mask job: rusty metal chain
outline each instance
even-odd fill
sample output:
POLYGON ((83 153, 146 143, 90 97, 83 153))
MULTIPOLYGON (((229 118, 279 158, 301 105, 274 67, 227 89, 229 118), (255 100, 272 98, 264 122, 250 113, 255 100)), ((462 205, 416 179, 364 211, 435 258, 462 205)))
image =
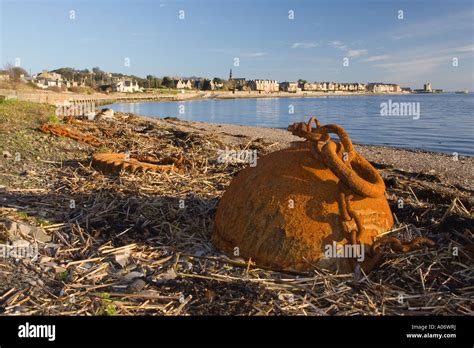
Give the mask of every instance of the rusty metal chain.
POLYGON ((40 126, 40 130, 45 133, 49 133, 61 137, 67 137, 75 140, 81 142, 89 144, 97 147, 101 145, 101 141, 93 136, 88 134, 84 134, 74 130, 69 129, 63 126, 57 125, 53 125, 45 123, 40 126))
MULTIPOLYGON (((287 128, 295 135, 306 138, 309 142, 310 147, 312 154, 322 158, 326 165, 340 179, 339 186, 340 190, 339 202, 340 212, 342 219, 342 226, 346 235, 345 238, 353 244, 359 243, 364 236, 366 232, 361 220, 356 212, 352 207, 350 203, 355 193, 364 196, 379 196, 384 193, 385 187, 381 178, 374 184, 378 186, 375 190, 368 189, 364 191, 359 188, 360 184, 354 183, 354 177, 359 177, 352 168, 351 163, 357 159, 360 163, 360 157, 354 148, 349 136, 341 126, 337 125, 328 125, 322 126, 317 118, 313 116, 309 119, 308 123, 295 123, 287 128), (331 140, 329 133, 333 133, 337 134, 341 142, 343 153, 346 157, 344 163, 339 159, 336 150, 337 144, 331 140), (346 222, 354 221, 356 225, 356 229, 349 229, 346 222), (346 168, 341 170, 341 163, 346 168), (343 180, 348 176, 351 180, 343 180), (314 123, 316 128, 311 127, 314 123), (321 142, 322 146, 318 146, 321 142)), ((371 183, 362 182, 363 189, 368 187, 371 183)), ((378 176, 378 173, 369 165, 371 170, 378 176)))

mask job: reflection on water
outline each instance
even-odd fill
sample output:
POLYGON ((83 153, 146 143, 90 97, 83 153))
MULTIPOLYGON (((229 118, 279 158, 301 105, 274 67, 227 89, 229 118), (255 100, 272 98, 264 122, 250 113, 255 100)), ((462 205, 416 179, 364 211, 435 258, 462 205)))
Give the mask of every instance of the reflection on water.
POLYGON ((108 106, 117 111, 128 112, 154 117, 178 117, 186 120, 259 126, 265 127, 286 128, 288 124, 307 120, 310 115, 316 115, 323 124, 338 123, 345 127, 355 143, 393 146, 449 153, 456 152, 461 155, 474 155, 474 121, 473 117, 474 94, 434 94, 432 95, 377 96, 361 96, 306 98, 274 98, 184 101, 180 102, 127 103, 108 106), (389 99, 392 103, 419 103, 420 111, 419 119, 415 116, 380 116, 381 103, 388 103, 389 99))

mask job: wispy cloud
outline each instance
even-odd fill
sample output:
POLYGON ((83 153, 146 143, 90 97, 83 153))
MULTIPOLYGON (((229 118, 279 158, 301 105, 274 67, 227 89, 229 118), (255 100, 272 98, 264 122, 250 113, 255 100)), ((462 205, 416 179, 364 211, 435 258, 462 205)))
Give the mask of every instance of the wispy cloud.
POLYGON ((362 62, 374 62, 388 59, 391 57, 388 55, 375 55, 377 56, 372 56, 362 60, 362 62))
POLYGON ((460 53, 458 58, 474 58, 473 51, 474 53, 474 45, 465 45, 467 46, 440 48, 435 46, 430 48, 424 47, 422 51, 409 55, 404 54, 394 58, 394 62, 389 62, 374 64, 373 67, 379 67, 389 69, 393 71, 407 71, 411 73, 418 72, 420 68, 425 71, 426 70, 430 71, 433 68, 443 64, 451 64, 453 57, 453 53, 460 53))
POLYGON ((265 56, 268 54, 265 52, 237 52, 233 50, 229 49, 219 48, 211 48, 206 51, 210 52, 228 55, 235 57, 246 58, 256 58, 265 56))
POLYGON ((435 57, 424 57, 404 61, 390 62, 377 64, 373 66, 387 69, 391 71, 400 71, 415 70, 415 68, 418 72, 420 68, 425 71, 429 71, 440 63, 444 61, 444 62, 450 59, 450 56, 439 56, 435 57))
POLYGON ((424 79, 436 76, 439 71, 451 67, 456 70, 452 65, 453 53, 456 53, 456 57, 461 60, 474 59, 474 45, 468 45, 466 46, 442 48, 434 46, 432 47, 423 47, 418 51, 411 54, 401 53, 397 56, 390 57, 390 61, 373 64, 372 67, 381 69, 385 72, 386 80, 404 80, 409 81, 415 79, 424 79))
POLYGON ((438 16, 438 17, 411 24, 405 24, 401 22, 402 25, 397 29, 391 32, 390 35, 394 41, 424 37, 434 37, 440 34, 445 34, 448 32, 469 30, 472 31, 472 19, 474 15, 473 11, 464 11, 453 15, 443 16, 438 16))
POLYGON ((359 57, 363 55, 367 55, 368 53, 369 52, 365 49, 361 49, 353 50, 351 49, 347 51, 347 56, 350 57, 355 58, 359 57))
POLYGON ((457 52, 473 52, 474 50, 474 45, 468 45, 466 46, 459 47, 454 51, 457 52))
POLYGON ((310 42, 297 42, 292 44, 291 48, 295 49, 296 48, 301 48, 305 49, 314 48, 318 46, 319 45, 318 43, 310 42))
POLYGON ((338 49, 345 50, 347 49, 347 47, 343 42, 339 41, 335 40, 337 41, 331 41, 329 44, 334 47, 338 49))
POLYGON ((345 52, 345 53, 347 57, 356 58, 368 54, 368 50, 366 49, 352 49, 348 47, 348 45, 341 41, 335 40, 337 41, 333 41, 329 42, 329 45, 338 49, 345 52))
POLYGON ((240 54, 241 57, 248 58, 252 58, 261 57, 267 55, 267 53, 263 52, 248 52, 250 53, 246 53, 240 54))

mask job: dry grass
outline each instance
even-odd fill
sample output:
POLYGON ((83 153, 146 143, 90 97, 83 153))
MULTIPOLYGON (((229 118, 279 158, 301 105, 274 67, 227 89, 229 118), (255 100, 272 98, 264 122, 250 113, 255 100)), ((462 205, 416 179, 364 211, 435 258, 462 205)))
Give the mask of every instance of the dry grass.
MULTIPOLYGON (((244 260, 228 258, 215 250, 209 241, 215 210, 220 196, 242 166, 216 163, 216 152, 226 146, 219 137, 180 131, 165 121, 149 122, 128 114, 120 114, 120 120, 114 123, 84 121, 72 126, 103 140, 101 151, 130 151, 131 155, 150 155, 160 158, 181 153, 188 159, 185 173, 123 173, 118 176, 103 175, 90 167, 90 156, 96 149, 70 140, 56 139, 31 128, 29 134, 39 147, 46 142, 60 154, 25 163, 17 163, 11 158, 2 160, 0 199, 3 205, 0 217, 26 221, 43 227, 52 238, 51 242, 38 244, 38 256, 33 259, 3 259, 0 263, 0 307, 4 315, 24 314, 29 315, 199 315, 208 314, 231 315, 408 315, 412 314, 473 315, 473 224, 469 192, 439 193, 436 184, 412 175, 381 168, 388 185, 388 197, 397 219, 396 227, 389 233, 405 240, 422 234, 436 241, 436 247, 402 254, 387 250, 384 262, 368 275, 334 274, 318 269, 311 273, 300 274, 260 269, 244 260), (400 197, 405 205, 402 209, 397 208, 400 197), (70 208, 71 199, 76 208, 70 208)), ((271 145, 258 140, 243 139, 240 148, 256 148, 261 155, 272 149, 271 145)), ((7 233, 2 231, 2 243, 6 243, 7 233)))

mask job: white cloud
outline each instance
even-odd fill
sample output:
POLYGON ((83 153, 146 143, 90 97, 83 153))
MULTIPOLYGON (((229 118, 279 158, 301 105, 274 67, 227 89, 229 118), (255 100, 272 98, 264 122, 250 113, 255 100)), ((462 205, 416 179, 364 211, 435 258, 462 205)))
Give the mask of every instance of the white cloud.
POLYGON ((368 53, 369 52, 365 49, 359 49, 355 50, 349 49, 347 52, 347 56, 355 58, 363 55, 367 55, 368 53))
POLYGON ((362 62, 374 62, 382 60, 385 60, 391 58, 387 55, 379 55, 377 56, 372 56, 362 60, 362 62))
POLYGON ((297 42, 291 45, 292 48, 300 48, 307 49, 317 47, 318 45, 317 43, 309 42, 297 42))
POLYGON ((472 44, 462 45, 455 45, 448 47, 437 43, 433 45, 420 45, 416 48, 391 53, 389 61, 373 61, 370 68, 380 69, 384 81, 391 81, 405 84, 415 86, 427 81, 433 82, 438 78, 439 87, 451 85, 457 87, 448 87, 454 89, 465 88, 469 88, 469 79, 472 79, 472 74, 467 65, 464 65, 466 73, 461 73, 461 68, 452 67, 453 57, 457 57, 461 61, 466 61, 474 59, 474 47, 472 44), (451 68, 453 72, 448 72, 451 68))
POLYGON ((329 44, 336 48, 343 50, 345 50, 347 47, 343 42, 339 41, 336 40, 336 41, 329 42, 331 43, 329 44))
POLYGON ((429 71, 440 63, 448 61, 449 63, 449 56, 443 56, 439 57, 422 57, 406 61, 400 61, 389 63, 383 63, 374 65, 374 67, 378 67, 387 69, 390 71, 398 71, 402 72, 409 71, 412 73, 421 70, 425 71, 429 71))
POLYGON ((474 45, 468 45, 466 46, 460 47, 455 50, 457 52, 470 52, 474 51, 474 45))
POLYGON ((355 58, 359 57, 363 55, 367 55, 368 53, 369 52, 365 49, 350 49, 344 42, 336 40, 337 41, 332 41, 328 44, 340 50, 345 51, 345 54, 349 57, 355 58))
MULTIPOLYGON (((474 11, 463 11, 452 15, 438 16, 422 21, 418 21, 414 23, 400 26, 389 34, 394 41, 424 37, 434 37, 451 32, 472 31, 472 20, 474 15, 474 11)), ((381 33, 386 37, 387 33, 381 33)))
POLYGON ((264 52, 252 52, 248 53, 245 53, 241 54, 241 57, 252 58, 265 56, 267 54, 264 52))

